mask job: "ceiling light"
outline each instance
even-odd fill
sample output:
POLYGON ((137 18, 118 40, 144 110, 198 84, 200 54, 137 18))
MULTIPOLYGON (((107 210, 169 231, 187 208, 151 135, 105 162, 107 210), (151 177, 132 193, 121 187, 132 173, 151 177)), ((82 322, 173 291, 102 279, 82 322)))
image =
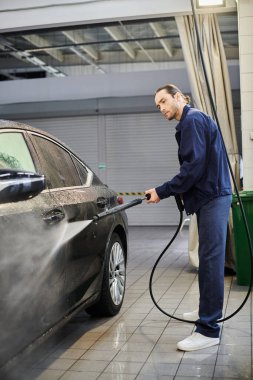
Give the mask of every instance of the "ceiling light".
POLYGON ((225 6, 225 0, 197 0, 197 6, 198 8, 205 7, 223 6, 225 6))

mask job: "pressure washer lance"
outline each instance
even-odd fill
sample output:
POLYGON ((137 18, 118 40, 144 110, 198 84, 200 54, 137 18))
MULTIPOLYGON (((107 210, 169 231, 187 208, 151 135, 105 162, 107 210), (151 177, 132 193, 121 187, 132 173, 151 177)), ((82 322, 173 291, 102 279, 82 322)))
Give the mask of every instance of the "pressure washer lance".
POLYGON ((135 206, 141 204, 143 200, 149 200, 151 196, 149 195, 151 194, 145 194, 147 195, 143 198, 138 198, 131 201, 125 204, 119 205, 105 211, 98 214, 93 217, 93 221, 95 222, 109 215, 111 215, 115 214, 119 212, 135 206))
MULTIPOLYGON (((107 216, 115 214, 119 212, 135 206, 140 204, 145 200, 149 200, 151 196, 150 194, 146 194, 144 198, 138 198, 131 201, 125 204, 116 206, 112 208, 95 215, 93 218, 93 221, 96 222, 99 220, 100 220, 107 216)), ((182 203, 181 199, 179 195, 175 195, 175 199, 177 204, 177 206, 180 212, 182 212, 184 211, 184 207, 182 203)))

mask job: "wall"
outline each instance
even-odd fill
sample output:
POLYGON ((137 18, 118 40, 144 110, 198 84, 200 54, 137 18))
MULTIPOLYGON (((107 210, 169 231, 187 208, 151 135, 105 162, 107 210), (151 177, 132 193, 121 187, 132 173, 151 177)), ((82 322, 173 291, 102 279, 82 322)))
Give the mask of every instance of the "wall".
POLYGON ((239 40, 240 68, 241 96, 241 110, 242 146, 244 169, 244 190, 253 190, 253 127, 252 123, 253 117, 253 0, 239 0, 238 5, 239 40))

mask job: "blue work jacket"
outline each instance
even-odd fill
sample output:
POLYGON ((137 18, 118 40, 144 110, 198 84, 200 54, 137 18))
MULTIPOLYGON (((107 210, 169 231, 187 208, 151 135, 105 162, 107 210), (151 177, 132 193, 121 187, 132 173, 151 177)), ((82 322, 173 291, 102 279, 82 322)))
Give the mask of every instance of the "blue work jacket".
POLYGON ((182 116, 179 123, 177 124, 175 137, 178 144, 178 154, 180 165, 180 172, 169 181, 156 188, 156 192, 161 200, 172 195, 181 194, 183 198, 185 210, 187 215, 195 213, 205 204, 210 200, 215 197, 232 194, 229 170, 228 165, 219 130, 215 122, 206 114, 196 109, 186 105, 183 110, 182 116))

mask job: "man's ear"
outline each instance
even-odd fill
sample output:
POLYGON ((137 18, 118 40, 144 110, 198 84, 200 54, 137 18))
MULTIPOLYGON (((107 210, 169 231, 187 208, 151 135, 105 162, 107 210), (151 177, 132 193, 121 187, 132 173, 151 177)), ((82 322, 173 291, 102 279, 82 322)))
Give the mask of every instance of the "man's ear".
POLYGON ((178 102, 180 99, 181 94, 179 92, 178 91, 175 95, 175 98, 178 102))

